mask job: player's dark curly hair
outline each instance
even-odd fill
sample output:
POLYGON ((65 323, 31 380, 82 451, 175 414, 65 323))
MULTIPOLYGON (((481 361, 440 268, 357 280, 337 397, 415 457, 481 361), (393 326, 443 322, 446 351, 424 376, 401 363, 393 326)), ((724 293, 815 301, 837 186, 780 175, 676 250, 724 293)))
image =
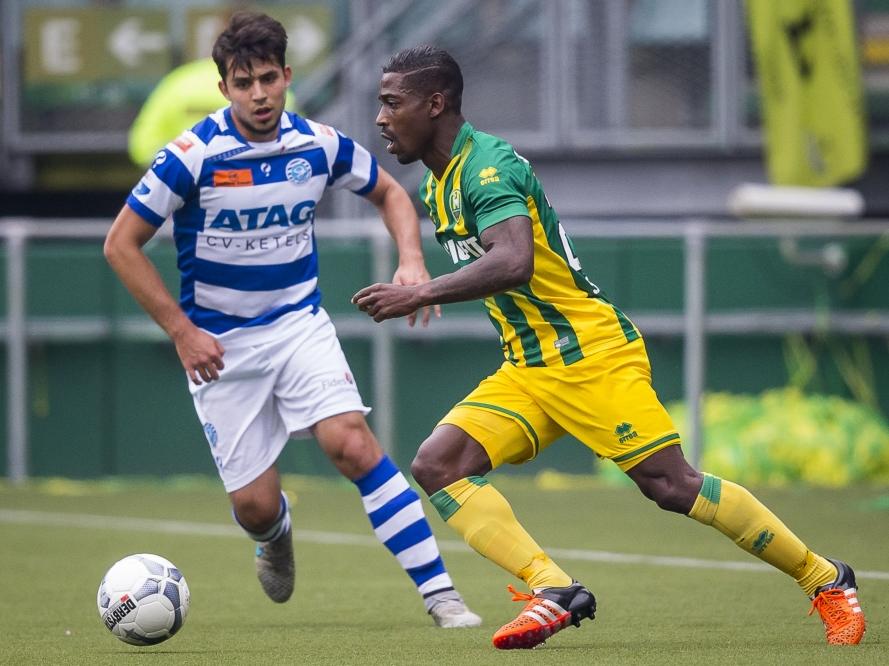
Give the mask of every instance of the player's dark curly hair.
POLYGON ((462 73, 459 66, 452 56, 445 50, 430 45, 421 45, 401 50, 392 56, 383 68, 384 73, 401 73, 405 75, 402 82, 406 88, 425 96, 438 92, 444 95, 448 109, 457 114, 461 113, 463 82, 462 73))
POLYGON ((233 70, 242 69, 252 72, 252 61, 276 63, 283 68, 285 64, 285 54, 287 46, 287 34, 281 23, 265 14, 254 12, 237 12, 231 18, 225 29, 218 37, 213 47, 212 57, 223 80, 225 80, 229 63, 233 70))

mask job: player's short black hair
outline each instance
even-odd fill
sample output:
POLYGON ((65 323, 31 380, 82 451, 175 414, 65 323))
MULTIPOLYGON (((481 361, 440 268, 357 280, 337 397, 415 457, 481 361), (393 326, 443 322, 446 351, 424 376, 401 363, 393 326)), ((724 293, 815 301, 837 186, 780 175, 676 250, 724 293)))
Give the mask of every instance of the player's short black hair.
POLYGON ((392 56, 383 68, 384 73, 400 73, 405 75, 403 81, 405 86, 424 95, 430 95, 438 91, 444 95, 447 107, 454 113, 461 113, 463 82, 461 69, 453 57, 445 50, 430 45, 421 45, 401 50, 392 56))
POLYGON ((288 40, 286 32, 281 23, 265 14, 245 11, 234 13, 224 30, 215 41, 212 52, 212 57, 223 80, 227 77, 227 66, 230 60, 232 69, 252 70, 252 61, 276 63, 283 68, 285 64, 285 54, 288 40))

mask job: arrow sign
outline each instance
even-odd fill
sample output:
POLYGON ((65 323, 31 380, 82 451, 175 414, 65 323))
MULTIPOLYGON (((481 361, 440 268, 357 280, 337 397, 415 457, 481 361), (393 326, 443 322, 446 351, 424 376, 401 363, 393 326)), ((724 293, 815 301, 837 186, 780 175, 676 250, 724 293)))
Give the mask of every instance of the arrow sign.
POLYGON ((140 66, 144 54, 162 52, 168 47, 168 36, 162 32, 142 31, 142 17, 129 17, 123 21, 111 31, 108 37, 107 46, 109 51, 122 63, 129 68, 140 66))

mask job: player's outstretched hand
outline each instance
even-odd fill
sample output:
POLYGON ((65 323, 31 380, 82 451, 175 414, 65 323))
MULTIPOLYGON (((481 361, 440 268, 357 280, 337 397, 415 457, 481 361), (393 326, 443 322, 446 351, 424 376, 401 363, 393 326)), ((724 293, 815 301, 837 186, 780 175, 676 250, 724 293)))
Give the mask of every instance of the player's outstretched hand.
POLYGON ((361 290, 354 295, 351 300, 361 310, 369 315, 377 322, 408 315, 416 312, 419 306, 416 286, 376 283, 361 290))
MULTIPOLYGON (((405 285, 409 286, 422 284, 430 281, 431 277, 425 267, 424 263, 420 262, 406 266, 400 264, 393 277, 392 283, 396 285, 405 285)), ((437 319, 441 317, 441 305, 435 305, 434 307, 424 306, 422 309, 421 326, 427 327, 429 322, 431 313, 434 310, 437 319)), ((407 315, 408 326, 412 327, 416 324, 417 312, 415 311, 407 315)))
POLYGON ((180 333, 172 338, 179 358, 191 381, 197 385, 201 385, 202 381, 207 382, 219 379, 219 371, 224 368, 223 360, 224 348, 215 338, 196 327, 192 325, 187 327, 180 333))

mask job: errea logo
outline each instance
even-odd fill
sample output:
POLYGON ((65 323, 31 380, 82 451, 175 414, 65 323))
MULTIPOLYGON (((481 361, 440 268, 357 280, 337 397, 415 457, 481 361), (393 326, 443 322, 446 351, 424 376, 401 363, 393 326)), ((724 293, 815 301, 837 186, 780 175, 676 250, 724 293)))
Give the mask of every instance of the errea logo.
POLYGON ((758 535, 751 547, 751 550, 757 555, 761 554, 774 538, 774 533, 767 530, 762 530, 758 535))
POLYGON ((633 430, 633 425, 627 422, 624 422, 615 427, 614 433, 618 438, 620 443, 623 443, 634 438, 638 437, 637 432, 633 430))
POLYGON ((480 183, 483 186, 491 183, 495 183, 501 180, 497 174, 497 170, 494 166, 483 168, 479 173, 480 183))

